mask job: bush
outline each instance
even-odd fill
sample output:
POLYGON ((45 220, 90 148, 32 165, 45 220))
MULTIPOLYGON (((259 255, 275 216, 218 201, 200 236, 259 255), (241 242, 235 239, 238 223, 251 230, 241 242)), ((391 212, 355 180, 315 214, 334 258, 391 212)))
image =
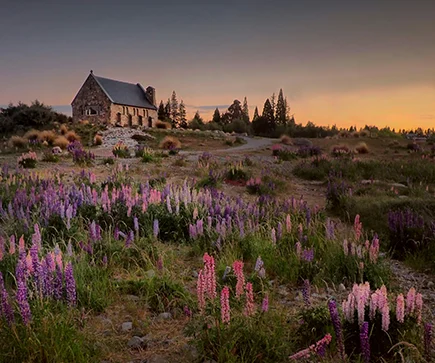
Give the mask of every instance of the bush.
POLYGON ((127 145, 126 145, 121 141, 120 141, 113 147, 112 152, 115 157, 124 158, 129 158, 130 156, 130 151, 127 145))
POLYGON ((205 124, 204 127, 205 130, 216 131, 222 131, 223 129, 221 124, 214 122, 209 122, 205 124))
POLYGON ((318 156, 322 154, 322 153, 321 149, 317 146, 301 146, 298 151, 298 155, 301 157, 307 157, 318 156))
POLYGON ((142 158, 142 162, 147 163, 156 161, 156 156, 155 151, 149 148, 145 148, 143 149, 140 157, 142 158))
POLYGON ((102 136, 97 134, 94 138, 94 145, 98 146, 103 144, 103 140, 102 136))
POLYGON ((280 142, 285 145, 291 145, 293 144, 291 139, 290 137, 286 135, 282 135, 280 138, 280 142))
POLYGON ((102 160, 102 164, 105 165, 114 165, 115 163, 115 159, 111 157, 107 157, 109 158, 105 158, 102 160))
POLYGON ((30 141, 31 140, 36 141, 34 140, 38 140, 40 135, 40 131, 33 129, 31 129, 25 133, 23 137, 30 141))
POLYGON ((359 132, 359 136, 362 138, 363 137, 367 137, 369 136, 369 132, 366 130, 362 130, 359 132))
POLYGON ((295 146, 304 147, 310 147, 312 146, 312 142, 310 140, 303 138, 295 138, 297 139, 293 139, 293 143, 295 146))
POLYGON ((362 142, 355 147, 355 151, 359 154, 365 154, 369 153, 369 149, 366 143, 362 142))
POLYGON ((63 124, 63 125, 60 126, 59 133, 62 135, 66 135, 68 131, 68 127, 67 126, 63 124))
POLYGON ((298 154, 295 152, 291 150, 287 149, 283 149, 278 152, 278 156, 279 160, 286 161, 288 161, 293 160, 298 158, 298 154))
POLYGON ((59 156, 55 154, 50 150, 45 150, 42 157, 42 161, 47 162, 53 162, 55 163, 59 161, 60 160, 59 156))
POLYGON ((54 145, 53 144, 57 136, 55 132, 51 130, 47 130, 40 132, 38 136, 38 140, 41 142, 46 142, 50 145, 54 145))
POLYGON ((420 145, 415 142, 411 142, 407 144, 407 149, 412 152, 418 152, 422 150, 420 145))
POLYGON ((176 149, 180 149, 181 147, 181 142, 176 138, 171 136, 167 136, 160 142, 159 147, 162 149, 169 150, 176 149))
POLYGON ((69 142, 80 141, 80 138, 75 131, 68 131, 65 135, 66 138, 69 142))
POLYGON ((68 139, 64 136, 57 136, 53 143, 53 146, 57 146, 61 148, 62 149, 66 149, 68 147, 69 143, 68 139))
POLYGON ((233 164, 235 165, 231 165, 225 176, 227 180, 236 181, 247 181, 249 178, 249 173, 244 170, 241 165, 233 164))
POLYGON ((347 156, 351 155, 351 151, 349 147, 345 145, 334 145, 332 149, 331 154, 336 157, 343 156, 347 156))
POLYGON ((237 119, 235 120, 229 124, 225 125, 223 129, 226 132, 232 133, 233 132, 241 134, 243 133, 247 133, 251 130, 249 130, 249 126, 246 122, 242 120, 237 119))
POLYGON ((28 144, 28 140, 26 138, 18 136, 12 136, 9 141, 10 146, 16 148, 22 149, 26 148, 28 144))
POLYGON ((168 130, 172 128, 171 124, 168 122, 163 122, 158 120, 157 122, 156 120, 155 127, 158 129, 168 129, 168 130))
POLYGON ((18 159, 18 163, 21 167, 26 168, 35 168, 36 166, 37 160, 37 156, 35 152, 27 152, 29 153, 22 154, 18 159))

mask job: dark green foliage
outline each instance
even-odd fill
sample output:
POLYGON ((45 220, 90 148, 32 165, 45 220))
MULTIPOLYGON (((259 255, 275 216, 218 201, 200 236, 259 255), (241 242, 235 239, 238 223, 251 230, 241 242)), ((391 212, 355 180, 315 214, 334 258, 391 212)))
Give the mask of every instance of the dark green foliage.
POLYGON ((212 122, 216 124, 221 125, 222 123, 221 116, 220 112, 218 108, 216 108, 213 115, 212 122))
POLYGON ((247 99, 245 96, 243 103, 242 111, 243 115, 242 114, 242 119, 245 123, 249 124, 250 120, 249 113, 249 109, 247 101, 247 99))
POLYGON ((236 120, 243 120, 244 115, 243 112, 241 104, 242 103, 238 100, 234 100, 233 104, 230 105, 227 112, 221 117, 221 122, 225 125, 230 124, 236 120))
POLYGON ((282 89, 280 89, 277 102, 275 116, 277 125, 285 125, 287 121, 286 114, 287 114, 286 103, 284 99, 283 93, 282 89))

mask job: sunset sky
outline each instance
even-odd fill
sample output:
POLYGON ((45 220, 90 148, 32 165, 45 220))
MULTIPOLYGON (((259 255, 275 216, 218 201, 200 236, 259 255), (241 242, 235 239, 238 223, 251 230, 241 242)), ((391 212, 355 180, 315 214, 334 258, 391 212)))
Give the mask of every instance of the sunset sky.
POLYGON ((66 110, 92 68, 96 75, 155 87, 158 99, 166 100, 174 89, 187 105, 191 116, 197 109, 207 120, 217 105, 223 111, 235 99, 242 100, 246 95, 252 113, 256 105, 262 111, 265 99, 282 87, 298 123, 305 123, 309 120, 321 125, 335 124, 342 126, 373 124, 396 127, 435 127, 435 0, 305 0, 195 1, 85 1, 7 0, 1 3, 0 40, 0 105, 20 101, 28 103, 35 99, 66 110))

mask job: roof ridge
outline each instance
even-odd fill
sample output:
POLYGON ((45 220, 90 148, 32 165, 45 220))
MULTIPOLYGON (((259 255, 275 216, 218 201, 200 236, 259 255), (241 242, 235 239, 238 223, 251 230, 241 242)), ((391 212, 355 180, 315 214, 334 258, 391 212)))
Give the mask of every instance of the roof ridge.
POLYGON ((135 85, 136 87, 137 84, 129 82, 123 81, 118 80, 110 78, 99 76, 98 76, 94 74, 93 76, 97 78, 104 79, 104 80, 108 80, 121 83, 132 85, 135 85))

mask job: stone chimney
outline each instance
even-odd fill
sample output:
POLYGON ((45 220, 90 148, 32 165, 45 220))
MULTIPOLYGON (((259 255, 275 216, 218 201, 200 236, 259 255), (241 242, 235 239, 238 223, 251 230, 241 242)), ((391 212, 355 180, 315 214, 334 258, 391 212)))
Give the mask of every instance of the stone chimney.
POLYGON ((147 98, 150 102, 152 104, 155 106, 156 106, 156 95, 155 88, 148 86, 146 89, 146 96, 147 98))

